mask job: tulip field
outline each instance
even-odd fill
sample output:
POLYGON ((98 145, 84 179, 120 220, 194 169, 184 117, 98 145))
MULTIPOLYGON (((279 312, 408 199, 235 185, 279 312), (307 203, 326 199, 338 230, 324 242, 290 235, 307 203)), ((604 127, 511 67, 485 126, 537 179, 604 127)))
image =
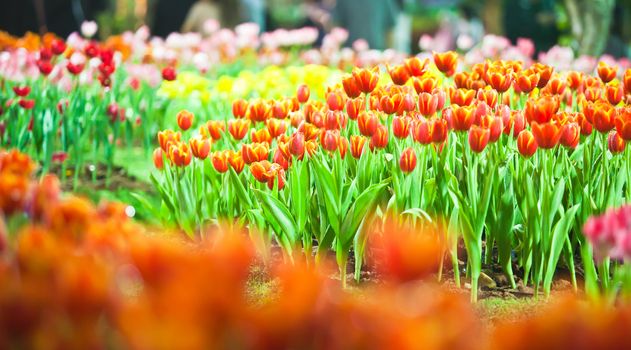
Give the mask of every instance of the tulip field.
POLYGON ((627 348, 631 342, 631 156, 631 61, 575 56, 569 48, 556 47, 534 59, 532 44, 525 39, 514 46, 504 38, 489 36, 469 52, 423 52, 411 57, 396 52, 342 47, 348 33, 334 28, 317 49, 312 28, 259 33, 257 26, 245 23, 234 30, 218 29, 208 36, 174 33, 166 39, 152 38, 145 28, 101 41, 76 33, 67 38, 29 34, 21 38, 0 34, 0 348, 271 349, 427 348, 434 349, 627 348), (490 323, 480 318, 478 302, 498 293, 532 303, 534 312, 490 323), (261 297, 252 286, 262 279, 270 290, 261 297), (555 288, 564 280, 568 288, 555 288))

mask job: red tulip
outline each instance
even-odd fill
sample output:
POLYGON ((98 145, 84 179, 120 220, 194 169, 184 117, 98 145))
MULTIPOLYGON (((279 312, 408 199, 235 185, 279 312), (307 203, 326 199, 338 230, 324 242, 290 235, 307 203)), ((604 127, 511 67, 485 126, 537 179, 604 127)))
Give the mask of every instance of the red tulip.
POLYGON ((576 148, 580 140, 580 128, 577 122, 571 122, 563 126, 561 139, 560 140, 561 144, 567 147, 572 149, 576 148))
POLYGON ((625 141, 617 132, 613 131, 611 131, 608 136, 608 149, 609 149, 611 153, 616 154, 624 152, 626 146, 626 142, 625 141))
POLYGON ((470 129, 468 135, 468 139, 470 147, 474 152, 478 153, 482 152, 487 145, 489 141, 490 137, 490 131, 486 128, 481 127, 476 125, 472 125, 470 129))
POLYGON ((553 148, 557 146, 563 133, 562 132, 563 130, 561 125, 557 122, 553 121, 546 123, 537 123, 536 121, 531 124, 532 129, 532 133, 535 139, 538 146, 543 149, 549 149, 553 148))
POLYGON ((528 130, 522 130, 519 134, 517 138, 517 144, 519 153, 526 158, 531 157, 536 152, 538 147, 535 139, 532 133, 528 130))
POLYGON ((417 163, 417 157, 415 152, 413 148, 409 147, 402 152, 399 162, 400 168, 404 173, 408 173, 412 172, 415 168, 417 163))
POLYGON ((423 118, 418 120, 414 124, 412 134, 413 132, 413 137, 415 141, 425 145, 432 143, 433 139, 432 130, 432 126, 431 122, 423 118))
POLYGON ((177 75, 177 73, 174 67, 169 66, 169 67, 164 67, 161 73, 162 74, 162 78, 167 81, 173 81, 176 79, 177 75))
POLYGON ((615 121, 615 127, 618 134, 623 140, 627 141, 631 141, 631 108, 627 107, 619 110, 616 114, 615 121))
POLYGON ((242 140, 246 136, 250 126, 250 120, 246 119, 235 119, 228 122, 228 130, 229 132, 235 140, 242 140))
POLYGON ((356 79, 353 75, 348 75, 342 79, 342 83, 344 90, 346 94, 349 98, 356 98, 360 96, 361 92, 359 88, 359 86, 356 79))
MULTIPOLYGON (((379 79, 379 69, 380 68, 376 67, 372 69, 363 68, 365 69, 360 69, 356 68, 352 73, 352 74, 355 79, 356 84, 360 91, 364 93, 371 93, 377 86, 379 79)), ((351 96, 349 93, 349 97, 358 97, 356 96, 351 96)))
POLYGON ((429 93, 423 92, 419 94, 418 104, 419 106, 419 111, 423 116, 428 117, 433 116, 436 112, 438 107, 439 97, 429 93))
POLYGON ((28 96, 31 90, 32 89, 28 86, 26 85, 24 86, 15 86, 14 85, 13 90, 16 95, 20 97, 24 97, 28 96))
POLYGON ((544 96, 537 99, 529 99, 526 103, 525 109, 524 113, 527 121, 530 122, 536 121, 538 123, 548 123, 557 112, 560 106, 559 98, 552 96, 544 96))
POLYGON ((22 109, 29 110, 35 107, 35 100, 33 99, 27 99, 21 98, 18 103, 22 109))
POLYGON ((473 111, 474 111, 474 106, 467 106, 461 107, 454 104, 451 108, 452 113, 451 114, 452 119, 453 129, 457 131, 468 131, 473 124, 475 119, 473 111))
POLYGON ((66 44, 63 40, 59 39, 54 39, 51 44, 51 50, 54 55, 59 55, 63 54, 66 50, 66 44))
POLYGON ((615 84, 613 85, 607 85, 606 92, 607 100, 608 100, 610 104, 614 105, 614 106, 618 104, 622 101, 623 93, 623 89, 621 85, 615 84))
POLYGON ((616 113, 616 110, 610 105, 604 103, 597 105, 594 111, 593 119, 593 123, 594 128, 600 132, 605 133, 611 131, 614 127, 614 121, 616 113))
POLYGON ((194 118, 194 114, 186 110, 181 110, 177 115, 176 120, 177 118, 177 123, 181 130, 185 131, 189 129, 192 125, 194 118))
POLYGON ((310 90, 308 86, 304 84, 302 84, 298 87, 297 91, 296 96, 299 103, 302 104, 306 103, 309 99, 310 95, 310 90))
POLYGON ((402 139, 407 138, 410 132, 410 118, 401 116, 395 116, 392 121, 392 131, 395 137, 402 139))
POLYGON ((366 140, 366 138, 362 136, 356 135, 351 135, 350 138, 350 144, 351 154, 354 158, 358 159, 362 156, 361 155, 363 152, 366 140))
POLYGON ((210 151, 211 145, 209 140, 200 138, 201 137, 197 137, 189 140, 190 148, 192 152, 193 156, 201 160, 203 160, 207 158, 210 151))
POLYGON ((377 129, 378 124, 379 126, 379 121, 377 117, 373 112, 369 111, 362 111, 359 115, 357 120, 360 133, 365 136, 372 136, 377 129))
POLYGON ((370 142, 371 149, 378 148, 384 148, 387 146, 388 142, 388 128, 382 124, 378 124, 378 125, 374 133, 371 138, 371 144, 370 142))
POLYGON ((339 140, 339 132, 334 130, 327 130, 322 132, 320 139, 321 144, 324 149, 331 152, 336 150, 338 146, 339 140))
POLYGON ((228 161, 228 155, 226 151, 217 151, 212 154, 211 159, 212 164, 216 171, 220 173, 224 173, 228 171, 229 162, 228 161))
POLYGON ((448 134, 448 124, 446 120, 442 118, 435 118, 430 122, 432 123, 431 128, 432 141, 437 144, 442 144, 447 140, 448 134))
POLYGON ((232 112, 234 117, 237 118, 244 118, 248 109, 248 102, 242 99, 238 99, 232 102, 232 112))
POLYGON ((177 142, 171 144, 168 151, 169 155, 169 159, 170 159, 172 163, 179 167, 184 167, 189 165, 192 159, 192 155, 189 146, 185 143, 177 142))

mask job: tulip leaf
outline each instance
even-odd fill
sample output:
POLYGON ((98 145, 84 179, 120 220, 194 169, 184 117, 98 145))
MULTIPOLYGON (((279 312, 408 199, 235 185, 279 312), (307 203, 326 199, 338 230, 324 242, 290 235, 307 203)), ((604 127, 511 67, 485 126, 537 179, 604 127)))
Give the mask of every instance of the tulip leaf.
POLYGON ((376 205, 376 200, 383 189, 386 187, 386 183, 380 183, 369 186, 363 193, 358 196, 351 206, 345 217, 341 227, 341 234, 340 238, 343 249, 350 249, 350 247, 359 227, 364 219, 376 205))
POLYGON ((557 222, 553 230, 551 245, 551 250, 547 260, 545 276, 544 277, 544 291, 549 292, 558 261, 566 239, 574 221, 574 217, 580 206, 579 204, 575 205, 562 215, 561 219, 557 222))
POLYGON ((298 233, 296 229, 296 224, 290 211, 285 204, 266 191, 262 191, 257 189, 252 189, 259 199, 265 215, 272 224, 276 226, 276 233, 282 237, 283 236, 293 244, 299 240, 298 233))

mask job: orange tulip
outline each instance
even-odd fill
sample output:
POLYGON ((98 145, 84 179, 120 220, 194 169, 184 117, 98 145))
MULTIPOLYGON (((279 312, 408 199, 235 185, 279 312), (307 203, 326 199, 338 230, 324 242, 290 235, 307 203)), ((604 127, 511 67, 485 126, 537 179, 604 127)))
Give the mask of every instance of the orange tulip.
POLYGON ((406 59, 404 63, 406 68, 410 75, 414 77, 418 77, 424 75, 428 64, 429 63, 428 59, 421 60, 420 58, 416 57, 411 57, 406 59))
POLYGON ((615 127, 618 134, 623 140, 627 141, 631 141, 631 107, 626 107, 628 108, 623 108, 618 110, 616 114, 615 121, 615 127))
POLYGON ((563 133, 563 129, 561 125, 556 121, 552 121, 545 123, 539 123, 534 120, 531 124, 532 129, 532 133, 536 141, 538 147, 545 149, 549 149, 553 148, 557 146, 563 133))
POLYGON ((192 159, 192 155, 188 144, 180 142, 170 144, 168 155, 172 163, 179 167, 184 167, 189 165, 192 159))
POLYGON ((351 135, 350 138, 350 144, 351 154, 355 159, 359 159, 361 156, 363 152, 366 140, 366 138, 362 136, 356 135, 351 135))
POLYGON ((410 118, 401 116, 395 116, 392 121, 392 131, 395 137, 402 139, 407 138, 410 132, 410 118))
POLYGON ((272 136, 268 129, 269 128, 261 128, 263 129, 255 130, 251 130, 250 134, 250 138, 252 142, 261 143, 266 143, 270 144, 272 140, 272 136))
POLYGON ((206 123, 206 127, 210 135, 214 140, 218 140, 221 138, 222 134, 225 130, 225 122, 221 121, 219 121, 211 120, 206 123))
POLYGON ((500 93, 506 92, 511 86, 512 82, 512 76, 505 71, 497 70, 492 70, 494 71, 489 70, 484 77, 486 77, 485 81, 492 87, 500 93))
POLYGON ((615 131, 611 131, 608 136, 608 148, 612 154, 618 154, 624 152, 626 145, 626 141, 615 131))
MULTIPOLYGON (((361 92, 366 93, 371 93, 377 86, 379 79, 379 69, 380 68, 376 67, 372 69, 363 68, 365 69, 357 69, 353 70, 352 74, 355 79, 357 86, 361 92)), ((358 97, 356 96, 349 96, 350 97, 358 97)))
POLYGON ((572 122, 564 125, 563 128, 562 135, 560 140, 561 144, 568 148, 575 149, 580 141, 580 128, 577 122, 572 122))
POLYGON ((277 119, 285 119, 288 115, 291 108, 292 102, 288 99, 289 100, 278 101, 274 101, 272 105, 272 116, 277 119))
POLYGON ((621 85, 617 84, 608 84, 606 89, 606 93, 607 99, 611 105, 615 105, 619 104, 622 100, 623 94, 623 89, 621 85))
POLYGON ((601 103, 596 105, 594 112, 593 119, 593 124, 594 128, 600 132, 604 133, 608 132, 614 128, 614 122, 616 111, 611 105, 605 103, 601 103))
POLYGON ((244 118, 248 109, 248 102, 242 99, 238 99, 232 102, 232 112, 234 117, 237 118, 244 118))
POLYGON ((353 75, 348 75, 343 78, 342 79, 342 83, 344 90, 346 94, 349 98, 356 98, 360 96, 361 94, 359 87, 355 78, 353 75))
POLYGON ((588 136, 592 134, 593 128, 592 124, 589 122, 583 113, 578 113, 576 119, 576 120, 580 127, 581 133, 583 135, 588 136))
POLYGON ((308 86, 304 84, 302 84, 298 87, 297 91, 296 96, 299 103, 302 104, 306 103, 309 99, 310 95, 310 90, 308 86))
POLYGON ((503 116, 503 123, 504 127, 503 132, 507 135, 511 135, 511 131, 513 136, 513 137, 517 137, 522 130, 524 130, 526 122, 522 112, 520 111, 511 110, 511 111, 503 116))
POLYGON ((308 140, 305 144, 305 148, 306 152, 309 156, 313 156, 317 150, 318 148, 318 143, 314 140, 308 140))
POLYGON ((336 150, 338 146, 339 140, 339 132, 335 130, 326 130, 321 133, 320 140, 322 147, 326 150, 332 152, 336 150))
POLYGON ((536 63, 530 68, 536 71, 539 76, 539 80, 537 84, 537 88, 541 89, 547 85, 551 77, 553 72, 553 68, 540 63, 536 63))
POLYGON ((529 93, 536 88, 539 81, 539 74, 532 70, 526 70, 516 74, 516 78, 515 82, 520 92, 525 93, 529 93))
MULTIPOLYGON (((266 126, 268 131, 271 136, 271 138, 276 138, 285 133, 287 129, 287 125, 285 121, 284 120, 274 119, 268 119, 266 122, 266 126)), ((253 139, 254 142, 263 142, 261 141, 257 141, 253 139)))
POLYGON ((476 94, 476 90, 458 89, 453 89, 453 88, 449 90, 449 95, 451 104, 454 104, 460 106, 467 106, 471 105, 476 94))
POLYGON ((583 73, 575 71, 570 71, 567 76, 567 82, 570 88, 571 89, 575 91, 581 88, 583 83, 583 73))
POLYGON ((379 123, 377 116, 372 112, 362 111, 359 115, 357 120, 360 133, 365 136, 372 136, 375 132, 379 123))
POLYGON ((250 164, 258 161, 267 160, 269 153, 269 148, 267 143, 252 143, 250 144, 242 144, 241 149, 241 154, 245 163, 250 164))
POLYGON ((371 144, 370 142, 371 149, 378 148, 384 148, 387 146, 388 142, 388 128, 382 124, 378 124, 376 129, 374 133, 371 138, 371 144))
POLYGON ((433 130, 431 122, 424 118, 422 118, 417 120, 414 124, 412 132, 414 140, 424 145, 427 145, 433 142, 432 133, 433 130))
POLYGON ((250 126, 250 120, 246 119, 235 119, 228 122, 228 130, 229 132, 235 140, 242 140, 246 136, 250 126))
POLYGON ((525 111, 525 116, 527 121, 530 122, 536 121, 538 123, 544 123, 549 122, 556 113, 560 107, 560 103, 558 98, 554 96, 544 96, 537 99, 530 99, 526 102, 525 111))
POLYGON ((624 90, 625 94, 630 95, 631 93, 631 68, 628 68, 625 72, 625 73, 623 77, 623 82, 624 90))
POLYGON ((158 148, 155 149, 153 153, 153 159, 155 167, 159 170, 163 169, 164 164, 163 151, 162 149, 158 147, 158 148))
POLYGON ((588 101, 594 102, 600 100, 602 96, 602 91, 601 87, 586 87, 583 94, 584 98, 588 101))
POLYGON ((181 140, 181 133, 179 132, 175 132, 171 130, 166 130, 158 132, 158 138, 159 144, 161 148, 164 152, 168 152, 169 147, 171 143, 178 142, 181 140))
POLYGON ((181 130, 185 131, 189 129, 192 125, 194 118, 194 114, 186 110, 181 110, 177 115, 177 123, 181 130))
POLYGON ((339 137, 338 148, 339 152, 342 159, 344 159, 349 147, 349 142, 347 138, 343 136, 341 136, 339 137))
POLYGON ((447 121, 443 118, 432 118, 431 132, 432 136, 432 141, 437 144, 441 144, 447 141, 448 135, 448 125, 447 121))
POLYGON ((447 76, 452 76, 455 72, 458 62, 458 54, 453 51, 449 51, 442 53, 433 53, 434 62, 439 71, 443 72, 447 76))
POLYGON ((423 116, 428 117, 432 116, 436 113, 438 106, 439 101, 439 97, 433 94, 423 92, 419 94, 418 105, 419 103, 419 111, 423 116))
POLYGON ((566 85, 565 81, 564 81, 558 77, 555 77, 551 79, 547 85, 545 90, 551 94, 556 95, 561 95, 563 94, 565 90, 567 85, 566 85))
POLYGON ((613 80, 616 76, 618 67, 616 66, 611 66, 602 61, 599 61, 597 69, 598 75, 602 81, 603 83, 607 83, 613 80))
POLYGON ((490 137, 488 141, 492 143, 495 142, 499 139, 502 134, 503 130, 503 122, 502 118, 498 117, 490 117, 486 119, 483 125, 483 126, 488 128, 490 132, 490 137))
POLYGON ((268 102, 260 99, 253 101, 249 104, 247 114, 246 114, 249 118, 251 120, 255 122, 263 122, 272 116, 272 108, 268 102))
POLYGON ((225 151, 217 151, 219 152, 214 152, 211 157, 211 161, 215 170, 219 172, 220 173, 224 173, 228 171, 229 162, 228 161, 228 153, 225 151))
POLYGON ((305 151, 305 138, 303 133, 299 132, 295 132, 290 138, 289 145, 288 144, 289 151, 292 155, 298 157, 300 160, 303 156, 305 151))
POLYGON ((397 65, 393 67, 392 67, 387 66, 389 74, 394 84, 399 85, 405 85, 410 78, 410 73, 407 68, 406 65, 397 65))
POLYGON ((475 125, 474 125, 469 129, 468 138, 470 147, 474 152, 479 153, 483 151, 487 145, 489 141, 490 137, 490 133, 489 129, 475 125))
POLYGON ((517 140, 517 144, 519 153, 526 158, 532 157, 536 151, 538 147, 535 139, 532 133, 528 130, 522 130, 518 135, 517 140))
POLYGON ((356 98, 354 99, 348 99, 346 103, 346 112, 351 120, 356 120, 360 112, 365 110, 365 106, 364 99, 360 98, 356 98))
POLYGON ((340 91, 338 90, 334 90, 327 93, 327 97, 326 98, 327 104, 330 110, 336 111, 340 111, 344 109, 346 103, 344 94, 340 91))
POLYGON ((227 158, 230 165, 235 171, 238 174, 240 174, 244 168, 245 164, 245 163, 242 156, 240 152, 235 152, 231 150, 227 151, 228 156, 227 158))
POLYGON ((477 93, 477 98, 478 100, 486 103, 490 108, 494 108, 497 104, 498 98, 498 93, 496 90, 490 89, 480 89, 477 93))
POLYGON ((207 158, 210 151, 211 145, 209 140, 203 139, 199 137, 196 137, 189 140, 190 148, 192 152, 193 156, 201 160, 203 160, 207 158))
POLYGON ((250 171, 256 180, 260 182, 268 182, 270 175, 269 171, 271 168, 271 163, 266 160, 257 162, 253 162, 249 167, 250 171))
POLYGON ((466 106, 462 107, 455 105, 451 106, 452 116, 452 125, 454 130, 459 131, 468 131, 473 124, 475 119, 474 113, 474 106, 466 106))
POLYGON ((415 168, 417 163, 417 157, 415 152, 413 148, 409 147, 402 152, 399 162, 400 168, 401 169, 403 173, 408 173, 412 172, 415 168))
POLYGON ((436 79, 435 78, 431 76, 426 76, 428 77, 414 78, 413 80, 413 84, 415 91, 419 94, 423 92, 428 93, 432 93, 436 88, 438 83, 436 79))

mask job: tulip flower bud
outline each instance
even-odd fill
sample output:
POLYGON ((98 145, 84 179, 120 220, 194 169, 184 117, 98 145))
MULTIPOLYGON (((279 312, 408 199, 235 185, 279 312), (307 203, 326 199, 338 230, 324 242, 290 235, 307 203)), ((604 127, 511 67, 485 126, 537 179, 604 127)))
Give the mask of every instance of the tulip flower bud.
POLYGON ((310 90, 308 86, 304 84, 303 84, 298 87, 296 95, 297 98, 299 103, 302 104, 306 103, 309 99, 310 95, 310 90))
POLYGON ((417 161, 417 157, 415 152, 413 148, 409 147, 402 152, 399 162, 399 163, 401 170, 405 173, 409 173, 413 171, 415 169, 417 161))
POLYGON ((561 135, 560 143, 566 147, 573 149, 575 149, 580 141, 580 128, 578 124, 574 122, 567 124, 563 126, 562 137, 561 135))
POLYGON ((624 152, 626 145, 626 143, 624 139, 615 131, 611 131, 608 136, 608 147, 609 151, 613 154, 618 154, 624 152))
POLYGON ((215 170, 219 172, 220 173, 224 173, 228 171, 228 154, 224 151, 217 151, 219 152, 214 152, 211 157, 211 161, 215 170))
POLYGON ((305 139, 304 134, 300 132, 295 132, 291 137, 289 143, 289 152, 293 155, 299 158, 299 159, 303 157, 305 150, 305 139))
POLYGON ((366 139, 365 137, 357 135, 354 135, 350 136, 350 142, 351 154, 355 159, 359 159, 364 150, 366 139))
POLYGON ((176 117, 178 126, 179 126, 181 130, 185 131, 189 129, 192 125, 194 118, 194 114, 186 110, 183 110, 178 113, 176 117))
POLYGON ((162 148, 159 147, 155 149, 153 153, 153 159, 156 169, 161 170, 162 170, 164 165, 163 152, 162 148))
POLYGON ((529 130, 522 130, 519 134, 517 138, 517 144, 519 153, 526 158, 531 157, 536 152, 538 147, 533 135, 529 130))
POLYGON ((173 81, 176 79, 177 75, 177 73, 174 67, 169 66, 164 68, 163 69, 161 73, 162 74, 162 78, 166 81, 173 81))

